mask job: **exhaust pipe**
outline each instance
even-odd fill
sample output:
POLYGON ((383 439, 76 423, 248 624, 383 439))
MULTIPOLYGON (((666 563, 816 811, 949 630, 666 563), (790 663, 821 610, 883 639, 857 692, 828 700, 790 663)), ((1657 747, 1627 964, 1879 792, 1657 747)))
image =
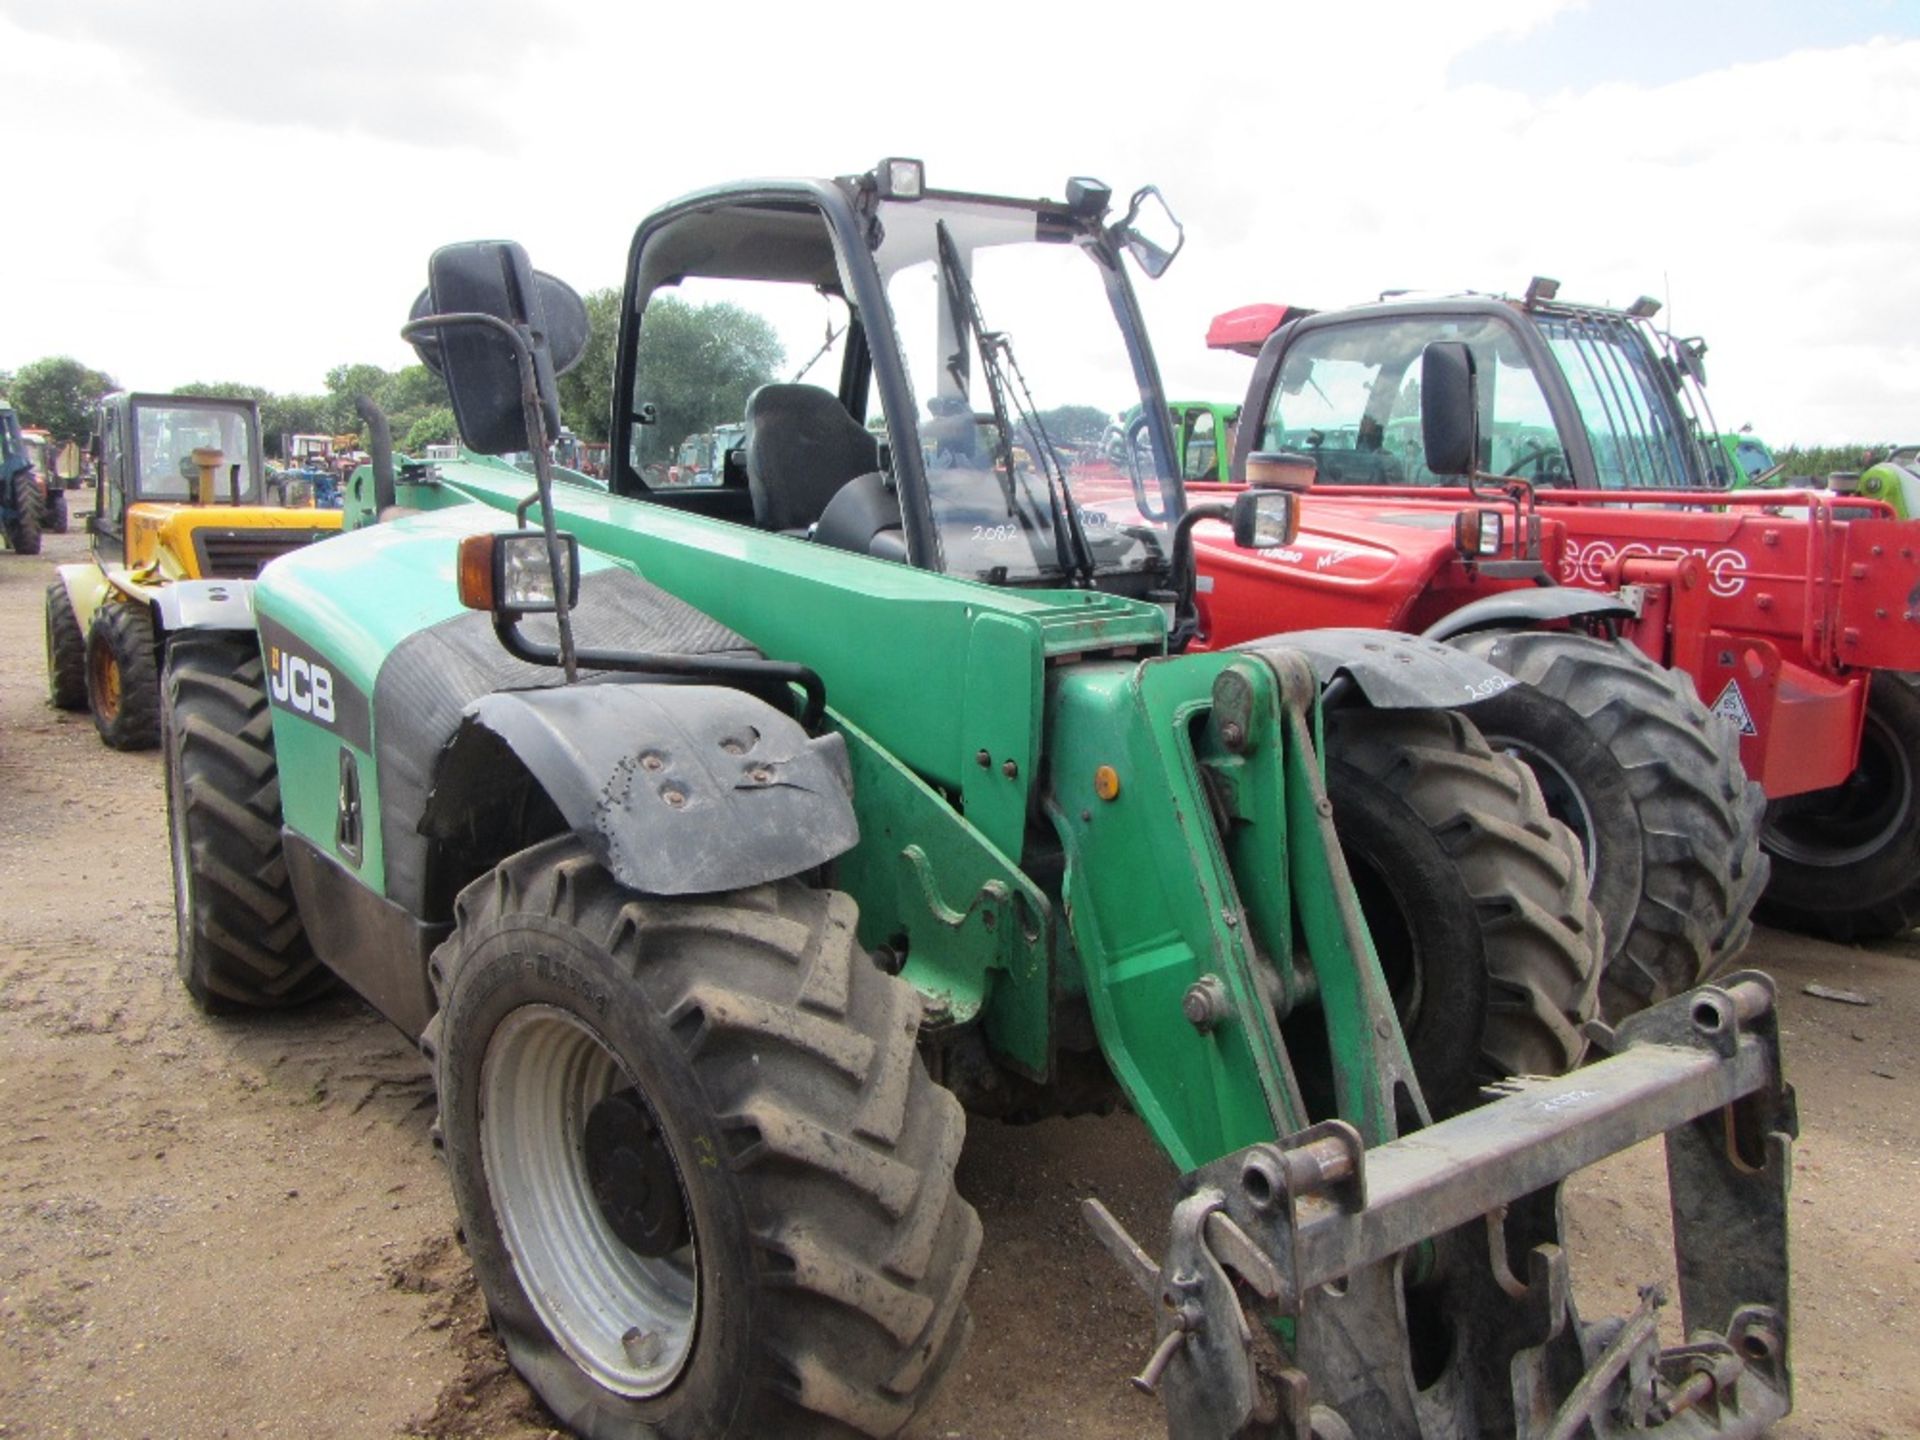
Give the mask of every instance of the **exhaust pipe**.
POLYGON ((368 443, 375 488, 375 514, 380 515, 395 504, 397 497, 390 426, 383 410, 370 396, 357 394, 354 401, 356 410, 367 427, 368 443))

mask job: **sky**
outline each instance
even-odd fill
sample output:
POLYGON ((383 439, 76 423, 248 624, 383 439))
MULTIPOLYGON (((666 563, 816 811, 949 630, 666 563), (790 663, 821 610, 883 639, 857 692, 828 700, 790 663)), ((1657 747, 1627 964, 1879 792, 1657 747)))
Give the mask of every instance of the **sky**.
POLYGON ((1400 288, 1519 292, 1536 273, 1560 279, 1562 298, 1624 304, 1645 293, 1665 300, 1662 323, 1708 340, 1709 396, 1723 429, 1749 424, 1775 445, 1920 439, 1920 184, 1920 0, 1375 0, 1365 5, 1190 5, 1152 15, 976 0, 952 10, 873 3, 676 6, 493 0, 0 0, 0 61, 14 214, 0 241, 0 369, 66 352, 139 389, 218 379, 313 392, 336 363, 410 361, 396 333, 438 243, 508 236, 581 290, 618 283, 634 227, 654 205, 703 185, 759 175, 854 173, 885 155, 919 155, 936 186, 1057 197, 1068 174, 1100 175, 1120 194, 1156 182, 1186 225, 1187 247, 1164 280, 1139 286, 1170 393, 1237 399, 1249 362, 1203 349, 1210 315, 1256 299, 1332 307, 1400 288))

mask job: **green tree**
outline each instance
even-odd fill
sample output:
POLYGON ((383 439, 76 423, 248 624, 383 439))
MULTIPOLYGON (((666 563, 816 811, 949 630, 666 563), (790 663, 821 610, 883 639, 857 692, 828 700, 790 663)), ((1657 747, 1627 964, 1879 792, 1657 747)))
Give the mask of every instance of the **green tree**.
POLYGON ((295 434, 335 434, 333 423, 333 398, 325 395, 268 395, 261 403, 261 419, 264 443, 268 454, 277 457, 285 456, 285 440, 295 434))
POLYGON ((682 440, 722 424, 739 423, 752 390, 777 378, 786 355, 772 324, 757 313, 724 301, 693 305, 669 296, 655 296, 646 309, 638 362, 634 401, 653 406, 656 418, 645 450, 649 459, 669 462, 682 440))
POLYGON ((1050 438, 1060 443, 1095 443, 1102 439, 1112 419, 1110 413, 1096 406, 1081 404, 1064 404, 1037 412, 1036 418, 1041 422, 1050 438))
POLYGON ((451 408, 443 406, 426 412, 405 431, 399 447, 404 453, 415 456, 423 455, 429 445, 451 443, 458 439, 457 425, 451 408))
POLYGON ((609 439, 610 405, 615 350, 622 297, 618 287, 595 290, 584 297, 590 325, 588 342, 578 361, 558 382, 563 424, 584 439, 602 441, 609 439))
POLYGON ((444 380, 424 364, 413 364, 393 373, 382 399, 395 411, 422 411, 449 407, 450 399, 444 380))
POLYGON ((36 360, 21 367, 11 380, 11 394, 21 425, 46 429, 58 440, 82 440, 91 432, 93 407, 101 397, 117 388, 115 381, 108 375, 65 355, 36 360))
POLYGON ((1784 466, 1784 478, 1789 482, 1825 477, 1836 472, 1859 472, 1873 463, 1869 456, 1886 453, 1886 446, 1835 445, 1810 447, 1791 446, 1775 453, 1775 461, 1784 466))

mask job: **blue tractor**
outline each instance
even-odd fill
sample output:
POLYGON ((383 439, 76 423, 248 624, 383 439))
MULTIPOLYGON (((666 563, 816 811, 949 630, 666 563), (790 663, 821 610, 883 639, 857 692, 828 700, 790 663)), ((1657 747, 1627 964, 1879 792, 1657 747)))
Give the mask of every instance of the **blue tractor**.
POLYGON ((7 545, 16 553, 30 555, 39 553, 46 500, 45 482, 31 462, 16 414, 12 408, 0 406, 0 533, 4 534, 7 545))

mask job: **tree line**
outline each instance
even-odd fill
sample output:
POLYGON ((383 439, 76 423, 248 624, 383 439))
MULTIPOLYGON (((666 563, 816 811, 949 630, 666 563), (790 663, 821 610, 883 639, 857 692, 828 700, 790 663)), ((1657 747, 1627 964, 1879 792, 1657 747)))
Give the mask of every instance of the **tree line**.
MULTIPOLYGON (((363 426, 354 404, 356 395, 369 395, 387 413, 397 447, 408 452, 457 438, 447 390, 440 377, 419 363, 392 372, 367 363, 349 363, 328 370, 322 393, 278 393, 257 385, 233 381, 192 381, 174 386, 169 393, 192 396, 226 396, 252 399, 259 405, 263 443, 268 457, 280 458, 283 438, 295 434, 360 435, 363 426)), ((85 441, 91 432, 96 402, 121 387, 113 377, 70 356, 52 356, 30 362, 12 373, 0 372, 0 386, 23 426, 43 428, 58 440, 85 441)))

